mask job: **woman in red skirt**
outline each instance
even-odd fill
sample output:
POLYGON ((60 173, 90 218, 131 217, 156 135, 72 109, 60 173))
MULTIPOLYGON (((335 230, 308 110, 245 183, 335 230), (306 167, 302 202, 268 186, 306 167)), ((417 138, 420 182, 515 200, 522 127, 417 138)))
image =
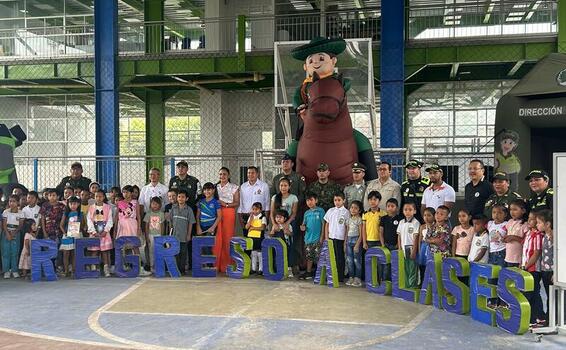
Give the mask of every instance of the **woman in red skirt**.
POLYGON ((222 167, 219 171, 219 182, 217 185, 217 192, 221 206, 222 216, 221 222, 217 231, 214 252, 216 259, 217 270, 221 272, 226 272, 227 266, 231 263, 230 252, 230 241, 234 234, 235 229, 236 209, 239 205, 240 198, 239 195, 239 186, 230 182, 230 172, 228 168, 222 167))

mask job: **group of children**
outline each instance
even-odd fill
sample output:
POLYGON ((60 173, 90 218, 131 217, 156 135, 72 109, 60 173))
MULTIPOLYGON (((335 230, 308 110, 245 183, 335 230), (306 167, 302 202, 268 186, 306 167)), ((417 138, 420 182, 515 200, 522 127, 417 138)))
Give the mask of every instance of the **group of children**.
MULTIPOLYGON (((552 212, 548 210, 527 212, 526 203, 521 199, 513 201, 509 206, 495 205, 492 210, 492 221, 483 215, 472 216, 464 208, 458 212, 458 226, 450 228, 450 209, 445 206, 424 209, 422 224, 417 218, 417 206, 413 203, 405 203, 401 209, 396 199, 387 199, 386 211, 380 210, 381 193, 373 190, 367 194, 370 209, 364 212, 361 201, 351 201, 346 209, 344 194, 335 193, 334 206, 326 212, 317 206, 318 196, 312 192, 305 195, 307 209, 300 224, 295 222, 298 198, 289 192, 290 182, 284 178, 280 183, 281 192, 272 198, 276 206, 269 219, 263 214, 265 210, 259 202, 253 204, 244 232, 253 242, 251 256, 253 273, 262 274, 261 242, 265 238, 281 238, 290 248, 298 235, 293 232, 304 231, 304 253, 307 270, 298 276, 302 279, 312 279, 324 239, 329 241, 335 253, 339 280, 356 287, 362 287, 364 254, 369 248, 382 245, 392 250, 400 249, 405 258, 406 288, 417 288, 422 282, 427 262, 437 253, 444 257, 455 256, 474 262, 487 263, 504 267, 517 267, 529 272, 535 280, 535 291, 526 294, 532 308, 532 324, 544 324, 547 320, 539 290, 541 280, 547 293, 552 280, 553 262, 552 212)), ((221 207, 215 195, 216 186, 211 183, 204 184, 202 198, 197 202, 196 214, 187 203, 188 192, 173 189, 168 192, 169 204, 162 209, 161 197, 151 198, 150 208, 142 208, 138 202, 139 187, 111 188, 109 199, 95 181, 88 190, 65 189, 63 199, 59 200, 56 189, 46 189, 41 199, 37 192, 30 191, 24 199, 16 191, 8 198, 7 209, 3 210, 1 252, 4 278, 27 276, 31 265, 30 253, 31 241, 38 238, 47 238, 58 242, 60 253, 54 263, 61 275, 69 276, 73 270, 75 239, 83 237, 100 238, 100 247, 89 248, 88 254, 101 256, 104 276, 110 276, 114 239, 125 236, 138 236, 144 242, 145 252, 142 256, 152 271, 154 263, 153 253, 154 236, 173 235, 179 240, 181 248, 176 260, 182 274, 186 271, 192 236, 214 236, 221 219, 221 207)), ((379 279, 390 279, 390 268, 385 266, 379 270, 379 279)), ((501 301, 491 300, 489 307, 501 307, 501 301)), ((296 256, 290 264, 288 272, 292 276, 291 265, 298 264, 296 256)), ((140 267, 140 274, 146 275, 151 273, 140 267)), ((134 253, 139 254, 139 248, 133 247, 134 253)))
MULTIPOLYGON (((87 248, 87 254, 91 256, 100 255, 103 267, 101 272, 108 278, 111 274, 115 239, 126 236, 138 236, 141 240, 144 251, 141 255, 147 266, 153 271, 154 263, 153 251, 154 237, 167 234, 176 236, 184 247, 177 258, 180 271, 185 272, 187 256, 187 244, 193 235, 214 235, 221 218, 220 204, 214 196, 215 187, 211 182, 203 185, 203 196, 198 203, 196 213, 187 204, 188 193, 184 190, 171 190, 168 194, 169 203, 162 211, 162 201, 160 197, 151 198, 150 208, 145 209, 138 203, 139 189, 137 186, 112 187, 108 197, 97 182, 92 182, 88 190, 66 187, 61 201, 55 189, 45 189, 41 198, 37 192, 31 190, 22 200, 22 194, 14 193, 8 198, 7 208, 2 213, 2 236, 1 243, 2 269, 5 279, 13 278, 27 277, 31 268, 31 241, 40 238, 50 239, 58 243, 58 257, 52 261, 60 276, 71 276, 73 271, 75 239, 86 237, 97 238, 101 241, 98 247, 87 248), (196 222, 196 232, 191 232, 196 222)), ((140 247, 128 247, 136 254, 140 254, 140 247)), ((152 274, 140 267, 140 275, 144 276, 152 274)), ((98 270, 99 266, 92 265, 86 269, 98 270)))

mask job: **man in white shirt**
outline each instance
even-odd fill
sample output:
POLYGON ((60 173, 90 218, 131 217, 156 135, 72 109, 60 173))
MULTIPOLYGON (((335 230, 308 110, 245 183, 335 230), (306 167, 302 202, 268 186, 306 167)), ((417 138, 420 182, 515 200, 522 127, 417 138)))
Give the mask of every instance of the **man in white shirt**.
MULTIPOLYGON (((252 166, 247 169, 247 175, 248 181, 244 183, 240 186, 240 206, 238 207, 238 211, 241 227, 245 227, 247 221, 251 212, 252 206, 255 202, 260 202, 266 217, 269 218, 270 204, 270 196, 269 185, 258 178, 259 171, 257 167, 252 166)), ((244 229, 244 236, 247 230, 244 229)))
MULTIPOLYGON (((381 194, 382 198, 378 206, 381 210, 385 211, 387 201, 391 198, 397 199, 398 203, 401 203, 401 186, 391 178, 392 170, 391 164, 383 160, 378 166, 378 179, 367 182, 366 195, 373 191, 377 191, 381 194)), ((369 210, 368 198, 364 198, 364 210, 369 210)))
POLYGON ((436 210, 439 206, 443 205, 451 209, 454 206, 456 198, 455 191, 452 186, 446 183, 442 180, 443 172, 442 168, 437 164, 434 164, 425 169, 428 172, 431 184, 428 188, 426 188, 423 194, 421 209, 421 214, 424 215, 424 209, 431 207, 436 210))
POLYGON ((159 197, 162 201, 162 205, 161 210, 168 204, 168 196, 167 198, 168 187, 165 185, 159 182, 160 178, 160 170, 157 168, 152 168, 149 172, 150 183, 146 185, 141 188, 139 198, 138 200, 143 209, 143 212, 148 212, 151 210, 150 207, 151 198, 155 197, 159 197))

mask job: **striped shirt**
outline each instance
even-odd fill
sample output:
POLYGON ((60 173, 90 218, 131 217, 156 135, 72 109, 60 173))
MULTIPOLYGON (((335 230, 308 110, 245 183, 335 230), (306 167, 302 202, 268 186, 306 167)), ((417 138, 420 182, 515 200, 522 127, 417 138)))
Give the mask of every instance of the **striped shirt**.
MULTIPOLYGON (((542 236, 541 232, 535 229, 531 229, 526 236, 523 245, 522 266, 525 267, 528 261, 533 254, 537 250, 542 250, 542 240, 543 236, 542 236)), ((540 257, 536 263, 528 268, 527 271, 531 272, 540 271, 540 257)))

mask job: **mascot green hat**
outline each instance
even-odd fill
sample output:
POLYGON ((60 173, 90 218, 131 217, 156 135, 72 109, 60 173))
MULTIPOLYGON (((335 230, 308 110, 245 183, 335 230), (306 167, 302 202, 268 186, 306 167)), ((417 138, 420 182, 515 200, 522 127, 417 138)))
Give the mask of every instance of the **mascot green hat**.
POLYGON ((339 38, 331 38, 315 37, 308 43, 295 48, 291 52, 292 57, 296 59, 301 61, 305 61, 309 55, 323 52, 324 53, 332 54, 337 55, 343 52, 346 47, 346 43, 343 39, 339 38))

